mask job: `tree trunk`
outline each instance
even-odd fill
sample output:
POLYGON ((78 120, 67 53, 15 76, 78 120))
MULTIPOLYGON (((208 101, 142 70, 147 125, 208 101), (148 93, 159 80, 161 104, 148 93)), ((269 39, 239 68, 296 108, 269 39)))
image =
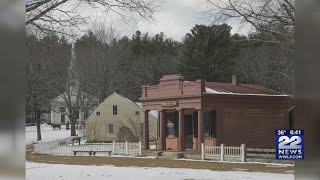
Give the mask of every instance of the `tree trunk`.
POLYGON ((42 140, 41 137, 41 126, 40 113, 41 115, 40 110, 36 110, 35 113, 36 122, 37 130, 37 141, 41 141, 42 140))
POLYGON ((71 136, 76 136, 76 128, 75 130, 76 121, 75 116, 71 116, 70 118, 71 126, 71 136))

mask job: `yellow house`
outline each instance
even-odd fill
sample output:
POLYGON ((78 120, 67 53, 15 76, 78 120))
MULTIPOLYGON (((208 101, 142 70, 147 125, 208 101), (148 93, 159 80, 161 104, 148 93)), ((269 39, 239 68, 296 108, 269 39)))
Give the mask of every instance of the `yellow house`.
MULTIPOLYGON (((85 132, 86 138, 88 142, 101 142, 117 140, 118 141, 142 141, 142 134, 144 118, 144 113, 141 108, 141 103, 135 103, 117 93, 113 93, 113 94, 106 98, 91 114, 87 119, 85 123, 85 132)), ((157 136, 157 111, 149 111, 149 135, 150 141, 155 141, 157 136)))

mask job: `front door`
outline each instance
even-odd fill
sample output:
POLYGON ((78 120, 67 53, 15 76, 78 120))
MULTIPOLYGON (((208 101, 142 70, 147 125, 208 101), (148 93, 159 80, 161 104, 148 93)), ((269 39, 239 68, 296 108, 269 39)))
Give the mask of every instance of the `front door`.
POLYGON ((61 123, 65 123, 65 115, 63 114, 61 114, 61 123))
POLYGON ((185 124, 185 148, 188 149, 193 149, 193 138, 192 123, 192 115, 186 115, 184 116, 185 124))

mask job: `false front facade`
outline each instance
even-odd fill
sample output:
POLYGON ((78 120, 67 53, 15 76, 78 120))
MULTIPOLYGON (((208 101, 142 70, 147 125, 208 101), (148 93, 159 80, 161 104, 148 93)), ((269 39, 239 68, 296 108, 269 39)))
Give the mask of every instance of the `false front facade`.
MULTIPOLYGON (((183 77, 178 75, 168 75, 160 79, 160 84, 152 86, 142 86, 142 94, 140 100, 145 114, 151 110, 155 110, 159 112, 159 119, 157 139, 159 150, 165 150, 170 149, 182 151, 187 149, 191 149, 200 151, 201 143, 208 145, 219 145, 223 143, 227 145, 234 145, 247 144, 247 147, 264 148, 274 148, 274 133, 276 129, 285 129, 289 128, 289 122, 288 111, 289 107, 288 102, 289 97, 274 91, 257 85, 247 84, 239 84, 238 80, 236 76, 232 76, 232 83, 207 82, 200 80, 191 82, 185 81, 183 77)), ((149 121, 147 115, 144 120, 144 142, 148 142, 148 131, 149 121)), ((149 143, 144 143, 144 149, 149 149, 149 143)))

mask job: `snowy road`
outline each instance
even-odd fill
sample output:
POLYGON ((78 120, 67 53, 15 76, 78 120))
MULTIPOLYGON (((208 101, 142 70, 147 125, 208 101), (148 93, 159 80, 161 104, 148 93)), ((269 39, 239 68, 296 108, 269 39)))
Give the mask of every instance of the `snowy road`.
POLYGON ((193 180, 244 180, 248 179, 253 180, 290 180, 294 179, 294 174, 281 174, 267 173, 255 172, 233 171, 217 171, 203 170, 189 169, 167 168, 157 168, 125 167, 103 166, 91 166, 75 165, 53 164, 47 164, 28 162, 26 164, 26 178, 29 180, 57 180, 55 179, 64 180, 85 180, 89 179, 100 180, 106 180, 104 179, 113 180, 135 179, 144 180, 182 180, 186 179, 193 180))

